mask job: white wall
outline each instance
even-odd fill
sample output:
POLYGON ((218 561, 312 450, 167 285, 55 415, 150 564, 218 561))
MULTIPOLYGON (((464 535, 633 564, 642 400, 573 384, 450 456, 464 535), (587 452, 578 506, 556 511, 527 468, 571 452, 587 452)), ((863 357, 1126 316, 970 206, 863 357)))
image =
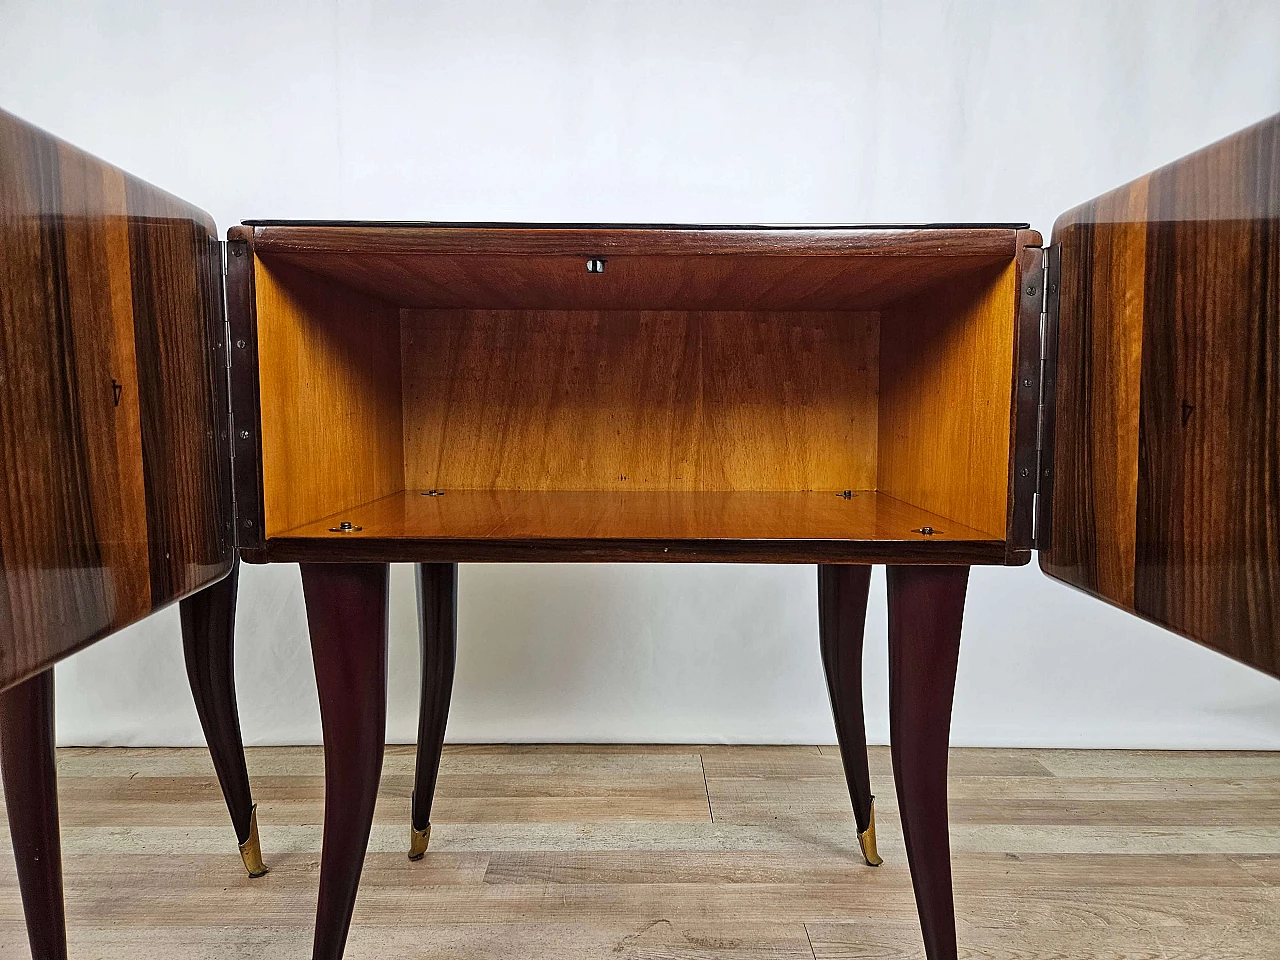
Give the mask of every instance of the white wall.
MULTIPOLYGON (((0 105, 210 210, 223 227, 252 217, 824 222, 1026 220, 1047 234, 1059 211, 1280 109, 1280 5, 1274 2, 1014 3, 657 2, 421 3, 0 2, 0 8, 0 105)), ((833 736, 817 653, 814 568, 702 566, 468 566, 461 573, 459 666, 448 735, 454 740, 831 741, 833 736)), ((1280 747, 1280 684, 1065 589, 1030 568, 974 571, 953 730, 959 744, 1280 747)), ((59 734, 66 743, 198 743, 201 737, 184 681, 176 612, 166 612, 67 661, 58 669, 59 734)), ((242 723, 249 743, 316 741, 319 722, 295 566, 244 570, 237 656, 242 723)), ((413 740, 418 672, 411 569, 393 569, 390 738, 413 740)), ((867 695, 871 739, 887 739, 883 580, 877 573, 868 628, 867 695)))

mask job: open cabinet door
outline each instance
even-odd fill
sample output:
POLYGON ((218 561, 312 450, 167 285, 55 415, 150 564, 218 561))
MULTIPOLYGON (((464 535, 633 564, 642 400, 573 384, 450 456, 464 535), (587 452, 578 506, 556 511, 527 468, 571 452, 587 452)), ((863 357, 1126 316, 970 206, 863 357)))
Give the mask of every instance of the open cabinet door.
POLYGON ((1278 115, 1064 214, 1053 227, 1061 262, 1050 518, 1042 518, 1041 568, 1051 576, 1280 678, 1280 119, 1278 115))
POLYGON ((62 656, 226 575, 232 558, 221 252, 210 216, 0 110, 0 572, 0 690, 41 670, 62 656))

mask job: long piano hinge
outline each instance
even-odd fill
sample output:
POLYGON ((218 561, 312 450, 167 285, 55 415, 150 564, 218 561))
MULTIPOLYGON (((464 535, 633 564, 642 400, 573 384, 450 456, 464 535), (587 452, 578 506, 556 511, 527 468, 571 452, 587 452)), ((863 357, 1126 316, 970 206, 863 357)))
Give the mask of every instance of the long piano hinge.
POLYGON ((231 394, 231 357, 232 351, 229 304, 227 285, 227 266, 228 246, 225 241, 218 241, 220 273, 218 278, 222 286, 222 326, 225 367, 221 374, 225 379, 227 404, 224 412, 227 443, 229 448, 230 475, 227 479, 230 489, 231 521, 231 540, 233 547, 237 541, 236 532, 237 515, 235 485, 234 481, 236 456, 234 439, 231 394))
POLYGON ((1040 337, 1040 392, 1037 413, 1036 450, 1036 474, 1033 543, 1034 550, 1048 550, 1050 538, 1053 482, 1054 430, 1054 417, 1056 397, 1057 345, 1061 271, 1061 243, 1044 248, 1043 259, 1044 277, 1040 337))

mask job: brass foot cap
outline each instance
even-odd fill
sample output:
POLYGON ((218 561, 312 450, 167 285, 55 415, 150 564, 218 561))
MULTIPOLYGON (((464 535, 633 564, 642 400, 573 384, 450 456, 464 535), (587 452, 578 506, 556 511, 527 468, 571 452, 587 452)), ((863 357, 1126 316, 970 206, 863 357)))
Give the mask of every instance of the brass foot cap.
POLYGON ((411 826, 410 845, 408 856, 411 861, 416 861, 422 859, 428 847, 431 830, 431 826, 429 822, 424 829, 419 830, 411 826))
POLYGON ((257 878, 262 876, 269 872, 269 868, 263 863, 256 814, 256 803, 251 811, 250 830, 248 839, 238 846, 242 859, 250 877, 257 878))
POLYGON ((866 830, 859 833, 858 837, 861 850, 865 860, 869 866, 879 866, 883 862, 878 854, 876 840, 874 805, 874 798, 873 798, 868 826, 866 830))

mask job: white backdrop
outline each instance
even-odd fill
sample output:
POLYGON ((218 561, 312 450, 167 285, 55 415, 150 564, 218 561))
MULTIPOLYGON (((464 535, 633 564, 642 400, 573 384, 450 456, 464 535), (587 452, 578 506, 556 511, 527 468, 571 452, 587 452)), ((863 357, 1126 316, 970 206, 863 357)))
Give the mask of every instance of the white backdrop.
MULTIPOLYGON (((1058 212, 1280 109, 1280 4, 1274 2, 1020 3, 653 2, 393 3, 24 2, 0 0, 0 105, 210 210, 222 228, 250 217, 520 220, 871 222, 1027 220, 1047 235, 1058 212)), ((833 732, 819 665, 813 567, 468 565, 461 568, 459 662, 448 737, 455 740, 547 740, 832 742, 833 732)), ((1280 684, 1049 582, 1034 567, 973 573, 953 725, 957 744, 1280 748, 1280 684)), ((183 744, 201 742, 184 677, 176 611, 167 611, 70 659, 58 668, 58 730, 63 743, 183 744)), ((320 729, 296 566, 244 569, 236 656, 243 729, 248 743, 316 742, 320 729)), ((393 568, 389 738, 414 738, 418 668, 411 568, 393 568)), ((887 740, 884 581, 877 571, 868 626, 866 692, 870 738, 887 740)))

